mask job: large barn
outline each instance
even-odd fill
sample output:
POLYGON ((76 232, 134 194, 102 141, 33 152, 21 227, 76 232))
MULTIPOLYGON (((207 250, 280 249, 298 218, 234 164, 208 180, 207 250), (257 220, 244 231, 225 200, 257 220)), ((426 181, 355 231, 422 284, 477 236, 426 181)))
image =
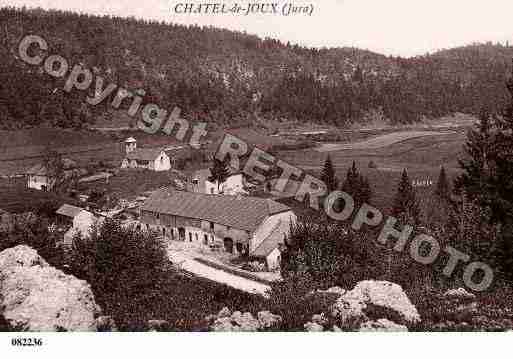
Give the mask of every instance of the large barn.
POLYGON ((279 266, 280 258, 279 249, 289 232, 291 223, 297 219, 289 206, 268 199, 240 196, 213 195, 166 189, 159 189, 144 204, 141 208, 141 222, 149 229, 156 230, 163 236, 173 240, 186 241, 199 246, 213 247, 217 245, 223 248, 227 252, 235 255, 264 260, 271 271, 279 266))

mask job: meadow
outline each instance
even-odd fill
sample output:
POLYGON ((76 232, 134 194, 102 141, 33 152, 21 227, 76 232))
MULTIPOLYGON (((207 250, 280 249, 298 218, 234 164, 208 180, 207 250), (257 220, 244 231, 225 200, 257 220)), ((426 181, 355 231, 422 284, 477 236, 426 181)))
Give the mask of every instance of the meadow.
MULTIPOLYGON (((324 162, 329 154, 332 160, 340 182, 345 179, 347 171, 354 161, 361 173, 369 179, 373 193, 373 204, 385 210, 389 208, 396 193, 402 170, 406 169, 411 181, 431 181, 433 186, 417 187, 417 192, 420 198, 426 193, 433 191, 442 165, 443 165, 450 180, 455 178, 460 172, 458 160, 464 158, 463 146, 465 141, 465 131, 461 129, 450 133, 441 133, 436 135, 420 136, 412 136, 404 140, 397 141, 379 148, 366 148, 362 146, 352 149, 340 149, 328 152, 321 152, 314 148, 296 151, 280 151, 277 157, 291 164, 299 167, 319 177, 324 162)), ((392 138, 395 133, 391 133, 386 139, 392 138)), ((402 135, 394 138, 401 138, 402 135)))

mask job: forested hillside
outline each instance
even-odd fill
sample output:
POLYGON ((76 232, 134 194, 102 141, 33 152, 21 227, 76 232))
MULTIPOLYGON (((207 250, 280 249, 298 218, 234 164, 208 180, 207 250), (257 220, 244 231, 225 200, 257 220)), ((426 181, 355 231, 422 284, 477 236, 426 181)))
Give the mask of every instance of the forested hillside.
POLYGON ((106 105, 93 107, 85 104, 79 92, 62 92, 63 79, 55 80, 36 67, 25 64, 17 57, 17 45, 24 35, 35 34, 46 39, 50 48, 48 52, 62 55, 74 64, 82 63, 112 82, 133 90, 141 88, 146 91, 145 101, 157 103, 163 107, 179 106, 188 118, 212 122, 221 127, 251 125, 256 118, 296 120, 343 126, 380 117, 394 123, 412 123, 424 117, 435 118, 457 112, 477 114, 484 105, 492 110, 503 106, 505 96, 504 77, 509 73, 513 47, 497 44, 479 44, 409 59, 389 57, 356 48, 309 49, 242 33, 214 28, 176 25, 130 19, 81 15, 65 12, 3 8, 0 15, 0 129, 28 128, 43 125, 62 127, 78 127, 94 122, 96 118, 112 116, 110 107, 106 105))

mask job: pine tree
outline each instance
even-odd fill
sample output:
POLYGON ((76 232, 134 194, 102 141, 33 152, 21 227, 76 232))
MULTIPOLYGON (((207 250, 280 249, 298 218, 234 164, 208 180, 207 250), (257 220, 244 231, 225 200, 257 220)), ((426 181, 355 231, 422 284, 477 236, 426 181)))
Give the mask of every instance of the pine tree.
POLYGON ((228 165, 230 160, 228 156, 222 161, 214 158, 212 167, 210 169, 211 175, 208 180, 213 183, 217 183, 218 191, 219 193, 221 184, 225 182, 228 178, 230 174, 230 170, 228 165))
POLYGON ((451 191, 449 182, 447 178, 446 172, 444 166, 442 166, 440 170, 440 172, 436 186, 435 193, 436 196, 441 199, 444 200, 450 201, 450 199, 451 191))
POLYGON ((63 159, 60 153, 55 150, 51 149, 50 147, 46 147, 43 151, 43 157, 42 164, 46 171, 46 175, 49 181, 49 184, 52 191, 59 192, 63 189, 66 181, 66 177, 65 172, 63 159))
POLYGON ((463 172, 454 183, 459 193, 476 201, 482 213, 490 212, 489 223, 497 225, 498 240, 493 244, 495 257, 504 272, 513 276, 513 220, 513 158, 510 153, 513 146, 513 74, 506 84, 510 96, 509 103, 500 116, 490 116, 486 111, 482 111, 479 123, 468 134, 465 149, 468 160, 459 162, 463 172))
POLYGON ((359 180, 360 176, 355 162, 353 160, 352 167, 348 170, 346 178, 342 186, 342 191, 352 195, 356 195, 358 187, 359 187, 359 180))
POLYGON ((490 199, 487 193, 486 185, 490 180, 490 170, 493 166, 491 160, 495 157, 493 153, 494 149, 493 143, 494 139, 493 131, 494 124, 491 120, 489 113, 483 109, 480 115, 479 121, 474 128, 469 131, 464 148, 466 154, 469 159, 466 161, 460 161, 460 166, 464 172, 455 180, 455 188, 458 194, 462 194, 462 191, 471 197, 479 200, 481 206, 485 207, 490 205, 490 199))
POLYGON ((328 154, 328 156, 325 161, 324 166, 321 173, 321 177, 320 179, 326 184, 327 188, 330 193, 334 191, 338 188, 338 180, 336 176, 335 170, 330 156, 328 154))
POLYGON ((425 198, 425 206, 426 210, 425 215, 425 224, 431 229, 436 231, 445 233, 451 226, 450 222, 453 221, 457 222, 457 216, 455 212, 455 204, 451 197, 451 190, 445 169, 442 165, 439 175, 435 190, 432 194, 425 198))
POLYGON ((354 161, 353 162, 352 167, 348 170, 346 178, 341 188, 343 192, 350 194, 353 198, 356 207, 360 206, 364 203, 369 203, 372 196, 372 193, 368 179, 361 175, 358 170, 354 161))
POLYGON ((368 203, 366 204, 370 203, 371 198, 372 196, 372 192, 368 178, 361 175, 360 176, 360 190, 358 195, 357 202, 359 204, 368 203))
POLYGON ((419 205, 416 198, 415 191, 408 176, 406 169, 404 169, 399 184, 397 193, 395 197, 392 212, 393 216, 405 224, 416 225, 420 224, 420 212, 419 205))

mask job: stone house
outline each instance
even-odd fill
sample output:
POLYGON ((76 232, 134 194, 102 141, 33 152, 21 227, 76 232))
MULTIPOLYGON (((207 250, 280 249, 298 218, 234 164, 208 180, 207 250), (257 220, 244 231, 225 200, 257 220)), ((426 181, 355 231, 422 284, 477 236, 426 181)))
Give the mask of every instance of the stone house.
POLYGON ((135 139, 131 137, 125 141, 125 145, 126 155, 121 164, 121 168, 140 168, 155 171, 167 171, 171 169, 171 159, 162 148, 137 148, 137 143, 135 139))
POLYGON ((289 233, 291 222, 295 221, 296 217, 291 208, 283 204, 267 199, 242 196, 235 196, 213 195, 167 189, 159 189, 144 204, 141 208, 140 220, 147 230, 155 230, 167 239, 189 242, 193 245, 216 249, 219 248, 234 255, 257 259, 265 262, 269 269, 275 269, 279 265, 280 245, 284 243, 286 237, 289 233))
POLYGON ((225 182, 218 184, 218 181, 212 182, 208 179, 211 177, 211 171, 209 168, 195 171, 191 178, 191 190, 194 192, 208 194, 223 194, 227 195, 248 194, 245 189, 245 182, 243 174, 239 172, 237 173, 231 173, 225 182))
MULTIPOLYGON (((27 187, 43 191, 51 191, 57 182, 55 178, 50 175, 47 167, 42 163, 40 163, 28 169, 25 173, 27 180, 27 187)), ((69 159, 63 159, 62 162, 64 172, 64 176, 67 178, 71 177, 75 173, 77 173, 77 166, 75 162, 69 159)))
POLYGON ((78 234, 86 237, 90 235, 90 232, 94 225, 100 225, 104 218, 98 218, 92 213, 79 207, 66 204, 64 204, 56 212, 60 217, 61 223, 66 225, 70 228, 64 233, 63 244, 65 248, 69 248, 72 246, 73 238, 78 234))

